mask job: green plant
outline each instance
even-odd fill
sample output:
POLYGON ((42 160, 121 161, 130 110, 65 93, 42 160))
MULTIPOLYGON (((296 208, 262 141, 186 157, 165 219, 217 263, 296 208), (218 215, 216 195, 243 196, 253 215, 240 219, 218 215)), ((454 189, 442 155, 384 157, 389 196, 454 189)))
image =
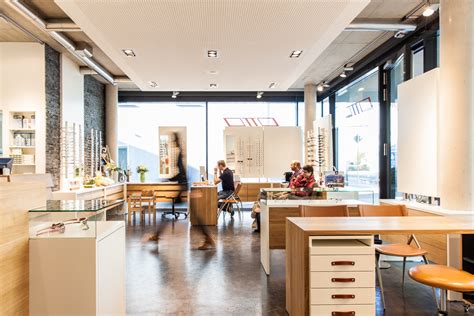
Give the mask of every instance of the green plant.
POLYGON ((140 165, 138 166, 137 167, 137 173, 144 173, 148 172, 148 168, 144 165, 140 165))

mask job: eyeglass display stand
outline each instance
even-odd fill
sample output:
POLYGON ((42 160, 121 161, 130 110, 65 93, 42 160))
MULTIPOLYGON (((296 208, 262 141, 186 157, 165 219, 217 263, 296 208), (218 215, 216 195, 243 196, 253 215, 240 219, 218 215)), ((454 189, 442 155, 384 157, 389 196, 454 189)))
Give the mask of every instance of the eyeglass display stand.
MULTIPOLYGON (((102 206, 88 204, 89 201, 68 201, 72 207, 68 210, 52 210, 46 207, 30 211, 30 240, 29 244, 30 278, 30 292, 29 311, 31 315, 125 315, 125 226, 123 220, 109 221, 99 220, 102 206), (57 225, 65 222, 64 231, 48 231, 53 223, 57 225), (79 219, 88 218, 86 227, 82 222, 67 221, 73 219, 79 219)), ((60 203, 65 201, 50 201, 60 203)))

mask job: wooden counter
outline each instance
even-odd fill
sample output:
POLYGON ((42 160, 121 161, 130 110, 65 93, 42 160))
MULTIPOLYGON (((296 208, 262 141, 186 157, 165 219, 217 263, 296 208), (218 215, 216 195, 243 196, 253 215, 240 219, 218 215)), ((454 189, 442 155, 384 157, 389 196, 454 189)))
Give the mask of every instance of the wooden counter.
POLYGON ((125 183, 117 183, 109 186, 102 186, 91 188, 84 188, 76 190, 66 191, 56 191, 52 192, 52 200, 80 200, 103 199, 112 200, 121 199, 125 199, 125 183))
POLYGON ((217 186, 191 186, 189 193, 189 203, 190 221, 191 225, 217 225, 217 210, 217 186))
POLYGON ((422 217, 345 217, 323 218, 287 218, 286 224, 286 309, 290 315, 309 315, 309 236, 335 236, 389 234, 474 234, 474 216, 454 216, 450 217, 432 216, 424 216, 422 217))
POLYGON ((170 202, 171 197, 175 198, 179 196, 182 202, 187 199, 187 192, 188 188, 186 183, 170 182, 146 182, 144 183, 127 183, 126 188, 127 196, 136 192, 141 192, 146 191, 155 192, 157 198, 154 200, 157 202, 170 202), (163 196, 160 198, 157 196, 163 196))

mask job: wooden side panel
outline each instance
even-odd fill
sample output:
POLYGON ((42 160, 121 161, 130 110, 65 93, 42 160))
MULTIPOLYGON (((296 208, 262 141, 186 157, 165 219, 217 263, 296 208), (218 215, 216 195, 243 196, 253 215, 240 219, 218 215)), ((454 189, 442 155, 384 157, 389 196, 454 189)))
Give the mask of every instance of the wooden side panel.
POLYGON ((29 226, 28 221, 28 210, 45 204, 48 193, 44 182, 28 183, 0 183, 0 315, 29 315, 29 279, 28 230, 29 226))
POLYGON ((191 225, 217 225, 217 188, 213 187, 192 187, 190 191, 190 217, 191 225))
POLYGON ((299 217, 300 215, 298 207, 269 207, 269 245, 270 249, 285 249, 285 242, 286 220, 287 217, 299 217))
POLYGON ((309 261, 308 236, 294 224, 286 220, 286 243, 287 247, 286 252, 286 309, 289 315, 292 316, 309 315, 309 261))
POLYGON ((242 187, 240 192, 239 195, 240 197, 243 202, 252 202, 256 201, 261 189, 264 188, 278 188, 282 187, 282 184, 280 183, 260 182, 262 183, 242 183, 242 187))

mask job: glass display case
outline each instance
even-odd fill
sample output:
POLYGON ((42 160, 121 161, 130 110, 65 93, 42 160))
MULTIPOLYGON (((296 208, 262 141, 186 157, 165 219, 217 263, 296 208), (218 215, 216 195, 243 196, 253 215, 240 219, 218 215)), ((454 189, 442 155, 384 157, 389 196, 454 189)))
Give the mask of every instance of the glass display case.
POLYGON ((265 188, 260 190, 260 200, 264 202, 268 200, 357 200, 373 204, 375 203, 375 192, 369 189, 368 190, 357 188, 325 188, 303 189, 277 188, 265 188))
POLYGON ((120 211, 123 208, 124 200, 104 200, 97 199, 93 200, 48 200, 45 206, 29 210, 29 233, 30 239, 43 238, 95 238, 112 230, 113 231, 116 227, 123 226, 124 216, 124 212, 120 211), (117 209, 116 215, 111 218, 107 216, 107 211, 111 212, 112 209, 117 209))

